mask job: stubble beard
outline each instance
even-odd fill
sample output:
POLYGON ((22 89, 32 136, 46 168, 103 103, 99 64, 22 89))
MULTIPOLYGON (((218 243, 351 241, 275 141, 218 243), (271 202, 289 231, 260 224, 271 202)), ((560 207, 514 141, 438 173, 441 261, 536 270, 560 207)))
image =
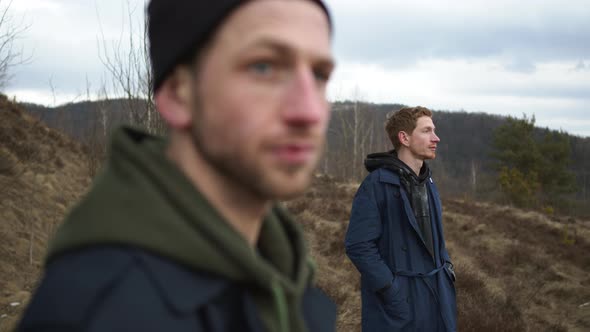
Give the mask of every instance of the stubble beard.
POLYGON ((429 160, 434 160, 436 157, 436 151, 431 151, 433 150, 427 149, 426 151, 413 148, 410 148, 411 153, 415 156, 415 158, 422 160, 423 162, 429 160))
POLYGON ((192 140, 197 152, 205 162, 209 164, 212 169, 233 185, 245 192, 253 198, 262 201, 285 200, 293 198, 304 192, 309 186, 313 172, 325 145, 322 140, 319 151, 312 165, 294 166, 277 166, 273 169, 267 169, 252 161, 254 157, 245 155, 242 151, 222 148, 217 150, 206 144, 207 136, 206 130, 197 123, 193 123, 193 127, 191 131, 192 140), (289 184, 282 183, 281 179, 287 180, 301 176, 291 188, 289 184), (275 174, 279 172, 280 176, 267 175, 265 171, 275 174))

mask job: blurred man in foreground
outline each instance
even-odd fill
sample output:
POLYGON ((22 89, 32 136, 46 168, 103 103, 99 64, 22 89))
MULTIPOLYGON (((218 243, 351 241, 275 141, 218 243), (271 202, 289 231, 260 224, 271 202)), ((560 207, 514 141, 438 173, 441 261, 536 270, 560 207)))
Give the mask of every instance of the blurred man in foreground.
POLYGON ((90 192, 70 214, 50 245, 45 274, 18 329, 25 331, 332 331, 335 324, 334 304, 313 285, 313 272, 300 229, 274 201, 300 194, 307 187, 323 147, 329 116, 329 106, 326 100, 326 85, 334 66, 331 51, 331 24, 327 9, 320 0, 248 0, 152 0, 148 7, 150 51, 154 78, 155 103, 170 132, 167 141, 127 127, 114 133, 105 170, 96 180, 90 192))
POLYGON ((359 188, 355 196, 345 242, 347 254, 361 274, 362 320, 363 331, 456 331, 456 304, 454 283, 455 275, 444 241, 440 198, 426 161, 435 158, 437 145, 440 140, 436 134, 431 111, 423 107, 402 109, 390 115, 386 122, 386 131, 395 149, 387 153, 376 153, 368 155, 365 164, 369 174, 359 188))

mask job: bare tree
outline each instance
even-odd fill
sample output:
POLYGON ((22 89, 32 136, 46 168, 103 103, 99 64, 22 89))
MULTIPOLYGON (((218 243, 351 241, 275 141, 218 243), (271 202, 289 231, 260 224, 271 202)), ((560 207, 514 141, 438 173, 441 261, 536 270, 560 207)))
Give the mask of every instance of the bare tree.
MULTIPOLYGON (((104 83, 97 95, 98 99, 93 105, 92 113, 96 115, 91 117, 90 116, 87 126, 88 130, 83 141, 87 152, 87 173, 90 178, 94 178, 102 167, 106 157, 107 127, 108 116, 107 111, 108 97, 104 83)), ((90 84, 87 78, 87 90, 86 94, 87 100, 90 100, 90 84)))
POLYGON ((480 166, 478 161, 472 158, 471 163, 471 189, 473 197, 474 198, 475 198, 477 191, 477 177, 480 166))
POLYGON ((15 22, 14 17, 11 15, 10 10, 13 0, 6 1, 4 0, 0 0, 0 89, 4 88, 11 78, 11 69, 15 66, 28 63, 33 55, 25 56, 22 48, 16 48, 15 43, 29 27, 22 20, 19 22, 15 22))
POLYGON ((108 44, 101 26, 101 35, 98 42, 99 56, 111 79, 112 87, 116 96, 122 96, 125 102, 125 112, 130 123, 143 126, 150 132, 162 132, 165 127, 163 122, 156 111, 151 87, 153 79, 149 58, 148 27, 144 15, 139 13, 137 6, 133 7, 127 0, 127 13, 128 31, 122 30, 120 37, 117 41, 108 44), (144 18, 138 23, 138 17, 144 18))
POLYGON ((350 145, 345 147, 347 158, 350 164, 345 168, 351 172, 344 177, 353 180, 357 180, 362 179, 364 172, 363 161, 371 143, 374 132, 374 118, 368 109, 367 104, 364 100, 362 93, 358 87, 355 87, 353 94, 353 100, 351 109, 343 112, 338 115, 341 123, 342 136, 345 143, 350 145))

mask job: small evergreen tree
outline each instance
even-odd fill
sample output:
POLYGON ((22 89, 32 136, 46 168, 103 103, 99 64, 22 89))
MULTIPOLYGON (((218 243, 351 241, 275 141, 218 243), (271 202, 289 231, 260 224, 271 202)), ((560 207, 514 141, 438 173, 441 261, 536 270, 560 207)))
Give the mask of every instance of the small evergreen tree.
POLYGON ((566 203, 562 201, 563 194, 575 192, 575 176, 569 169, 571 162, 571 148, 568 135, 563 132, 556 132, 547 130, 543 138, 539 143, 539 149, 542 155, 542 162, 539 171, 539 180, 542 186, 541 190, 542 194, 543 203, 547 205, 558 205, 562 206, 566 203))
POLYGON ((493 145, 495 150, 493 155, 498 161, 498 176, 501 189, 511 203, 517 206, 526 207, 536 205, 538 193, 540 186, 538 176, 538 169, 541 162, 541 154, 534 139, 535 116, 529 119, 525 114, 522 119, 509 117, 504 125, 497 128, 494 134, 494 140, 493 145))
POLYGON ((571 161, 569 137, 565 133, 546 130, 544 135, 535 135, 535 116, 529 118, 524 114, 522 119, 509 117, 505 124, 497 128, 494 134, 494 150, 493 157, 497 160, 498 178, 501 190, 512 204, 521 207, 539 207, 540 203, 547 206, 564 205, 560 200, 563 195, 574 190, 574 176, 568 169, 571 161))

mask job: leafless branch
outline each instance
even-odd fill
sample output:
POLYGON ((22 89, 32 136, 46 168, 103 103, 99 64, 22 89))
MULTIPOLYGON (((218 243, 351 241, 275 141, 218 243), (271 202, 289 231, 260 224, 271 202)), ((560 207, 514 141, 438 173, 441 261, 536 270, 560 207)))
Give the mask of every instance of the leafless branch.
POLYGON ((25 24, 23 20, 19 22, 15 22, 14 17, 11 15, 10 10, 13 0, 6 1, 0 0, 0 89, 5 87, 12 77, 11 70, 16 66, 29 63, 32 58, 32 54, 26 56, 22 48, 17 48, 16 43, 28 29, 31 25, 25 24))
POLYGON ((151 88, 152 76, 149 58, 149 53, 147 27, 147 21, 143 19, 143 29, 137 29, 138 7, 133 7, 127 2, 123 9, 127 11, 126 18, 118 40, 109 43, 100 24, 100 36, 98 42, 100 59, 110 77, 115 95, 122 97, 124 103, 128 121, 134 124, 143 126, 152 132, 161 132, 164 127, 155 109, 151 88), (128 31, 123 27, 128 26, 128 31))

